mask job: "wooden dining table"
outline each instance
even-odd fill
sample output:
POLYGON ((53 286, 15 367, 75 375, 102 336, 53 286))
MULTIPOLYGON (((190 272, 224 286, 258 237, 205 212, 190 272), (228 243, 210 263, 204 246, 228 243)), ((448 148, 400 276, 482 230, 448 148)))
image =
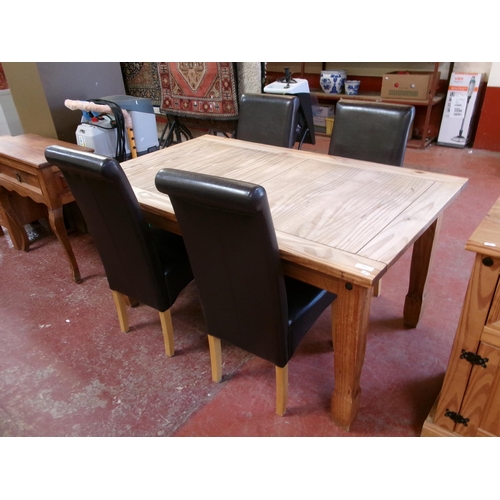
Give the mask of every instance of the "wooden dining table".
POLYGON ((236 179, 262 185, 267 193, 285 274, 335 293, 337 297, 332 306, 332 331, 334 346, 334 388, 331 401, 331 413, 335 424, 348 430, 355 418, 360 404, 360 379, 365 353, 373 288, 392 265, 413 245, 408 292, 405 299, 403 314, 405 326, 417 327, 423 306, 426 281, 443 212, 467 185, 466 178, 337 157, 300 150, 282 148, 209 135, 205 135, 122 163, 123 168, 150 223, 180 233, 169 197, 155 188, 155 176, 160 169, 169 167, 236 179))

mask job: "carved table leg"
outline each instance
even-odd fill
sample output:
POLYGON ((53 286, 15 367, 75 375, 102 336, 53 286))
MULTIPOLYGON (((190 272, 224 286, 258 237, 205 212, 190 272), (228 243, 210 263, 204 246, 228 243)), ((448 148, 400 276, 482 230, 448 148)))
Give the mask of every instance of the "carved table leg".
POLYGON ((0 187, 0 210, 2 210, 2 222, 8 231, 14 247, 18 250, 22 250, 27 251, 29 248, 29 238, 25 230, 23 225, 12 206, 9 195, 9 191, 1 186, 0 187))
POLYGON ((55 209, 48 209, 48 217, 51 228, 61 245, 70 264, 72 270, 73 278, 76 283, 81 283, 81 278, 79 268, 65 229, 62 207, 55 209))
POLYGON ((409 289, 405 299, 404 312, 404 323, 406 327, 416 328, 423 310, 426 280, 432 261, 435 246, 434 243, 439 231, 441 220, 441 216, 414 242, 410 273, 409 289))

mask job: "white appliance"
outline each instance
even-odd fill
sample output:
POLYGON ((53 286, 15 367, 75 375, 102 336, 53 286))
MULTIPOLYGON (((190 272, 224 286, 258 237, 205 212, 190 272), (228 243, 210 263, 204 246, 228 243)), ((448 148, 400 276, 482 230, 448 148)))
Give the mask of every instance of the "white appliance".
MULTIPOLYGON (((158 135, 154 110, 150 99, 130 96, 109 96, 98 99, 100 101, 108 101, 114 103, 128 112, 132 120, 133 132, 137 154, 141 155, 158 150, 158 135)), ((95 153, 105 156, 115 157, 117 146, 117 130, 113 123, 115 119, 114 115, 100 115, 89 120, 83 115, 81 124, 77 127, 76 134, 77 144, 94 149, 95 153)), ((126 155, 130 155, 129 141, 125 140, 126 155)), ((122 131, 127 137, 126 131, 122 131)))
POLYGON ((273 82, 264 87, 264 93, 287 94, 292 94, 309 93, 310 91, 308 81, 305 79, 294 78, 287 82, 283 79, 273 82))
POLYGON ((293 78, 288 67, 285 68, 285 76, 267 85, 263 89, 264 93, 281 94, 289 94, 294 95, 298 98, 300 102, 299 119, 296 132, 296 139, 299 143, 298 149, 301 149, 303 143, 306 142, 311 144, 315 144, 315 137, 311 99, 309 85, 307 79, 293 78))

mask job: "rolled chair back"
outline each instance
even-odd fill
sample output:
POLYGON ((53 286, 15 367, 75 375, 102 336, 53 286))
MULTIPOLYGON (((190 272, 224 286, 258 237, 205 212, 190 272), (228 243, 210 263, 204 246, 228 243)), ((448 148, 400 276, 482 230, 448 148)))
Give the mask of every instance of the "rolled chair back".
POLYGON ((298 97, 290 95, 262 94, 244 94, 240 97, 238 124, 236 138, 243 140, 282 147, 292 148, 296 141, 297 128, 300 105, 300 101, 298 97))
POLYGON ((406 147, 415 113, 414 106, 375 102, 348 100, 341 99, 336 105, 334 125, 329 147, 329 154, 349 158, 374 162, 397 166, 403 166, 406 147))
POLYGON ((169 195, 185 242, 203 308, 208 334, 226 341, 273 363, 278 366, 284 366, 290 357, 287 336, 287 298, 279 251, 266 193, 263 187, 245 182, 172 169, 163 169, 156 176, 156 186, 160 191, 169 195))
POLYGON ((136 197, 119 163, 114 159, 94 154, 81 152, 57 146, 51 146, 46 149, 46 159, 61 170, 70 189, 85 219, 103 264, 110 288, 131 297, 160 311, 164 311, 170 307, 176 297, 169 297, 159 256, 149 226, 145 220, 136 197))

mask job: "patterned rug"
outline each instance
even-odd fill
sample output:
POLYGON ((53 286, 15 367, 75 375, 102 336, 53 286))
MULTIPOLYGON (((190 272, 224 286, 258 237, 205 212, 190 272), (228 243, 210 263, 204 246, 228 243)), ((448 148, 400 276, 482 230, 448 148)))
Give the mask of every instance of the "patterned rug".
POLYGON ((210 119, 233 119, 238 116, 238 95, 236 85, 235 68, 232 62, 179 62, 175 63, 158 62, 158 69, 161 91, 161 99, 160 110, 167 114, 184 117, 192 117, 210 119))
POLYGON ((161 96, 160 80, 158 74, 158 63, 154 62, 121 62, 121 67, 126 93, 127 95, 145 98, 150 98, 153 106, 160 106, 161 96))
MULTIPOLYGON (((153 106, 160 106, 161 102, 161 88, 157 62, 120 62, 126 93, 131 96, 150 98, 152 102, 153 106)), ((238 97, 245 93, 261 93, 263 88, 265 77, 265 63, 257 62, 236 62, 236 66, 238 97)))

